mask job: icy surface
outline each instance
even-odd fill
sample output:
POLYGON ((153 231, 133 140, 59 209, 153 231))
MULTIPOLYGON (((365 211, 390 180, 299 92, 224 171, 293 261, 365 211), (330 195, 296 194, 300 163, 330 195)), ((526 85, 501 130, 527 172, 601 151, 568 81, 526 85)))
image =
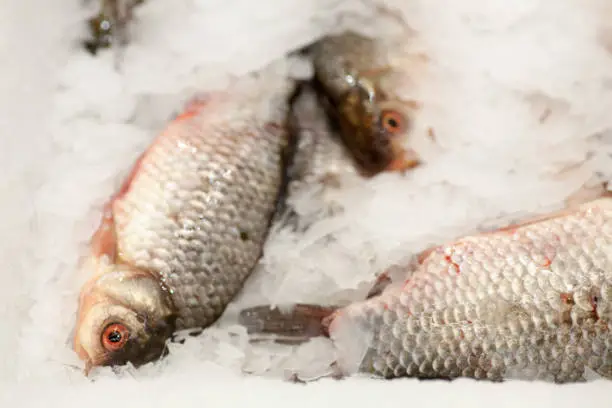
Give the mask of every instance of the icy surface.
MULTIPOLYGON (((354 378, 339 382, 325 380, 305 387, 280 381, 286 369, 298 369, 305 376, 316 376, 333 358, 333 351, 323 338, 297 348, 248 345, 243 329, 233 324, 236 310, 247 304, 303 301, 328 303, 362 296, 375 273, 433 244, 526 215, 560 207, 564 199, 586 182, 610 177, 612 166, 608 154, 612 145, 612 7, 599 0, 482 0, 446 1, 266 0, 151 0, 137 10, 130 45, 119 54, 108 51, 92 57, 78 47, 89 12, 78 0, 3 0, 0 27, 1 70, 0 160, 3 170, 0 264, 3 281, 0 287, 0 406, 41 406, 49 401, 58 406, 107 406, 113 401, 136 406, 234 406, 250 404, 309 406, 349 404, 371 406, 381 401, 470 406, 515 406, 536 401, 558 407, 601 401, 610 385, 604 381, 560 387, 548 384, 396 381, 388 382, 354 378), (138 370, 99 370, 92 384, 82 376, 69 345, 78 289, 85 277, 75 275, 75 265, 98 221, 101 207, 150 140, 193 93, 222 88, 235 77, 259 70, 327 32, 346 26, 384 35, 396 35, 390 15, 403 15, 429 58, 427 77, 419 87, 421 107, 415 122, 415 138, 421 141, 428 164, 407 176, 383 175, 367 182, 349 178, 330 198, 345 208, 340 215, 317 222, 304 236, 275 230, 260 267, 219 324, 181 344, 173 344, 170 358, 138 370), (243 371, 270 377, 243 376, 243 371)), ((308 67, 296 65, 294 74, 308 75, 308 67)))

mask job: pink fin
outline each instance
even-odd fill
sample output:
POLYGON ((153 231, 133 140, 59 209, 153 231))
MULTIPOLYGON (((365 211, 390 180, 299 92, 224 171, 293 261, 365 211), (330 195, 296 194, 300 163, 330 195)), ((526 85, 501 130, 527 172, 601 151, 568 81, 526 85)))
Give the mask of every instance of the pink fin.
MULTIPOLYGON (((117 200, 121 200, 130 190, 134 181, 141 170, 144 160, 153 147, 164 134, 162 132, 137 159, 121 186, 104 207, 102 219, 100 225, 92 237, 90 243, 92 254, 97 257, 105 255, 114 260, 117 255, 117 246, 116 227, 114 217, 113 205, 117 200)), ((198 114, 202 109, 210 100, 210 95, 206 94, 194 96, 186 105, 184 109, 173 121, 180 121, 198 114)))
POLYGON ((174 121, 179 121, 187 119, 197 115, 201 112, 204 107, 210 103, 211 98, 211 94, 201 93, 203 94, 198 94, 189 99, 184 106, 182 111, 174 118, 174 121))
POLYGON ((90 244, 92 255, 98 258, 104 256, 108 256, 113 262, 117 256, 117 241, 115 225, 112 207, 112 201, 105 206, 101 222, 98 228, 91 238, 90 244))
POLYGON ((112 196, 105 205, 103 209, 103 213, 100 225, 92 237, 90 244, 93 255, 98 257, 105 255, 114 260, 117 254, 117 246, 116 229, 113 205, 117 200, 121 200, 130 190, 132 184, 140 170, 143 162, 151 147, 148 147, 138 158, 134 164, 118 190, 112 196))
MULTIPOLYGON (((162 133, 156 137, 151 144, 138 158, 134 164, 128 175, 115 195, 111 198, 111 202, 115 200, 120 199, 128 193, 134 180, 141 169, 144 160, 152 148, 165 133, 162 133)), ((200 112, 205 105, 209 102, 210 97, 206 95, 200 95, 193 98, 188 102, 186 104, 182 112, 174 118, 172 122, 180 121, 196 115, 200 112)))
POLYGON ((574 213, 575 209, 566 208, 564 209, 546 214, 539 215, 528 218, 522 221, 518 222, 486 232, 483 232, 477 235, 490 235, 494 234, 505 233, 511 235, 515 233, 519 229, 542 222, 565 216, 569 215, 574 213))
POLYGON ((116 200, 120 200, 129 192, 133 182, 141 168, 142 163, 150 148, 150 146, 146 151, 139 156, 129 173, 118 190, 109 200, 105 205, 103 209, 102 219, 98 228, 91 238, 90 245, 93 256, 100 257, 106 254, 110 259, 115 260, 117 255, 117 245, 116 228, 113 205, 116 200))
POLYGON ((386 288, 393 282, 387 271, 385 271, 378 275, 372 287, 366 296, 366 299, 369 299, 378 296, 383 293, 386 288))
POLYGON ((443 248, 442 247, 441 245, 437 245, 426 249, 417 254, 416 258, 418 264, 423 264, 425 261, 430 255, 432 253, 443 248))
POLYGON ((608 181, 603 183, 599 183, 594 186, 585 185, 581 188, 576 191, 568 197, 565 201, 566 208, 575 208, 579 207, 583 204, 602 198, 612 198, 612 191, 609 190, 609 185, 608 181))
POLYGON ((580 189, 568 197, 565 201, 565 208, 551 213, 535 216, 524 220, 483 234, 490 234, 494 233, 505 232, 510 234, 514 233, 518 229, 541 222, 569 215, 577 211, 579 211, 581 206, 589 203, 589 202, 604 198, 612 198, 612 192, 608 190, 608 186, 606 182, 592 187, 584 186, 580 189))
POLYGON ((339 307, 330 306, 328 307, 316 305, 302 304, 297 304, 291 310, 283 311, 278 308, 267 305, 257 306, 241 310, 239 317, 239 324, 245 326, 249 334, 261 335, 265 334, 279 336, 286 341, 297 343, 306 341, 313 337, 324 336, 328 336, 329 322, 334 313, 339 307))
POLYGON ((110 201, 111 205, 116 200, 120 199, 126 195, 129 191, 133 182, 141 168, 142 163, 150 149, 150 147, 139 156, 126 178, 117 192, 113 196, 110 201))

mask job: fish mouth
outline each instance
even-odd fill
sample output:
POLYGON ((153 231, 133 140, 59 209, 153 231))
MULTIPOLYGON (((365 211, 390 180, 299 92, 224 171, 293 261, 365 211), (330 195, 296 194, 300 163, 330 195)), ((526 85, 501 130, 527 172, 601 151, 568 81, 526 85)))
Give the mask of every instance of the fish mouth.
POLYGON ((344 130, 345 135, 342 137, 347 149, 349 150, 360 171, 364 176, 371 177, 383 172, 404 172, 420 166, 423 163, 414 150, 410 149, 404 149, 398 141, 385 136, 379 136, 374 133, 363 135, 356 128, 344 130))
POLYGON ((416 153, 411 149, 405 149, 402 145, 402 139, 396 135, 391 134, 386 130, 381 122, 382 113, 371 98, 364 100, 363 96, 348 94, 338 106, 336 114, 340 127, 340 136, 344 144, 353 157, 361 173, 366 176, 371 177, 383 172, 402 172, 421 165, 421 161, 416 153))
POLYGON ((398 152, 383 171, 392 172, 398 172, 402 173, 420 166, 423 162, 413 149, 409 149, 397 148, 398 152))

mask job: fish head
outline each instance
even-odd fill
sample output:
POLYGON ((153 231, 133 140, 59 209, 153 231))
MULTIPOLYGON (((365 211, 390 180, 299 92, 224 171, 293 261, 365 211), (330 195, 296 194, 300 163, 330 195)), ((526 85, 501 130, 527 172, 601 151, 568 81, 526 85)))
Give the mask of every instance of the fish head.
POLYGON ((409 112, 400 102, 390 100, 384 101, 378 100, 376 88, 365 80, 360 80, 358 85, 347 91, 346 95, 337 103, 338 117, 341 139, 363 172, 369 175, 374 175, 384 171, 405 170, 415 167, 420 163, 417 157, 404 149, 404 145, 410 131, 410 119, 409 112))
POLYGON ((85 285, 80 295, 77 322, 74 340, 74 350, 85 363, 87 374, 94 366, 115 366, 130 363, 136 367, 158 359, 167 353, 166 342, 175 330, 176 315, 169 294, 155 277, 147 273, 129 268, 112 267, 117 269, 96 276, 85 285))
POLYGON ((394 50, 389 49, 392 45, 351 32, 328 37, 312 47, 317 81, 320 89, 328 101, 328 106, 340 129, 340 137, 362 172, 371 176, 384 171, 408 170, 419 165, 420 161, 416 153, 405 148, 412 129, 412 117, 418 104, 403 97, 402 89, 411 84, 407 74, 403 69, 404 56, 393 56, 394 50))

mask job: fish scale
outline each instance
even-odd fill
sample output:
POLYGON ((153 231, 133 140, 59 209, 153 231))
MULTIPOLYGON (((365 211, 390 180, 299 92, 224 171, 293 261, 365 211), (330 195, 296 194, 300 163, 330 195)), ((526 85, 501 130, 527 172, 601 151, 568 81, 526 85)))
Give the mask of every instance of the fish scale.
MULTIPOLYGON (((606 199, 586 205, 579 211, 507 230, 465 238, 431 251, 427 257, 409 271, 409 280, 401 287, 389 288, 378 297, 338 310, 330 328, 330 337, 334 340, 341 356, 344 350, 353 350, 350 336, 343 336, 344 329, 371 340, 358 369, 385 377, 411 376, 433 378, 466 376, 481 379, 500 380, 508 378, 547 379, 562 382, 585 380, 586 368, 604 377, 612 377, 610 318, 612 294, 612 263, 609 255, 612 248, 612 200, 606 199)), ((353 365, 361 358, 346 353, 344 364, 353 365)))

